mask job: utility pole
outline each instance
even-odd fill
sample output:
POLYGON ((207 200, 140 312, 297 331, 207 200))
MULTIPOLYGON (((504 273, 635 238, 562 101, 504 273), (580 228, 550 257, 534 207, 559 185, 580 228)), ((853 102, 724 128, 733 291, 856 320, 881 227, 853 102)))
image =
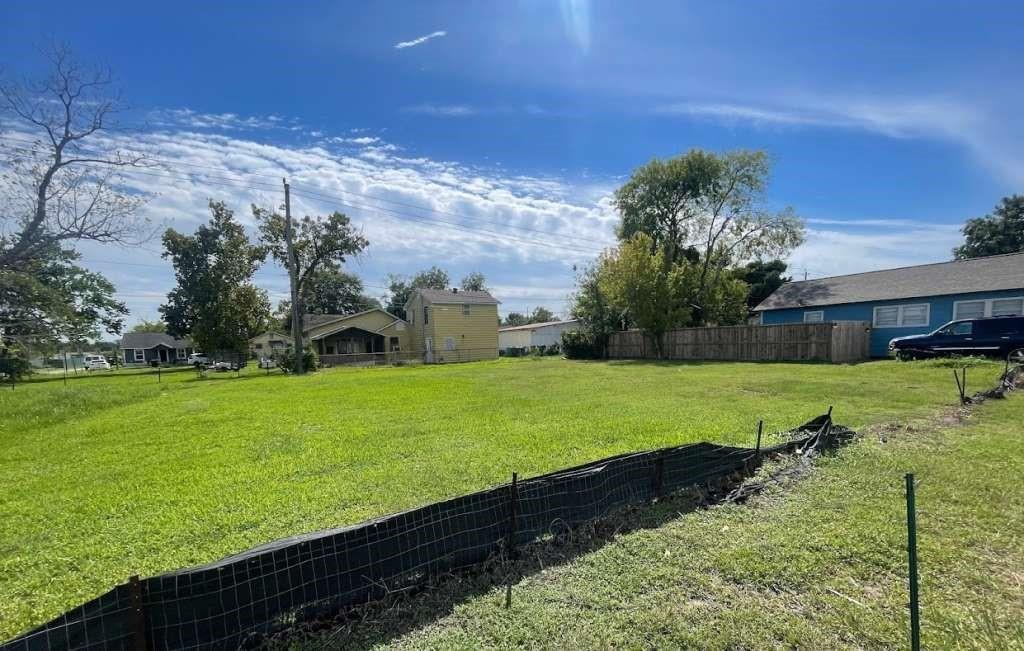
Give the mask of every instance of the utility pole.
POLYGON ((293 245, 292 228, 292 223, 290 211, 290 187, 286 179, 284 179, 285 209, 285 234, 288 262, 288 269, 290 282, 291 310, 292 315, 291 324, 294 352, 294 367, 297 374, 303 374, 303 357, 302 334, 300 323, 300 310, 298 286, 298 265, 293 245))

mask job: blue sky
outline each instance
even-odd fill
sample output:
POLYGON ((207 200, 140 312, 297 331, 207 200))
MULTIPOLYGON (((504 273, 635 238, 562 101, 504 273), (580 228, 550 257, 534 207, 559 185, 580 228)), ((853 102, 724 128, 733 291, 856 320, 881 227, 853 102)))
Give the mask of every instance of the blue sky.
MULTIPOLYGON (((0 61, 8 74, 32 74, 41 65, 34 49, 51 37, 71 43, 83 60, 108 64, 133 107, 124 124, 145 127, 141 134, 111 133, 103 144, 141 150, 162 161, 166 174, 134 177, 132 186, 151 195, 144 214, 186 231, 207 218, 206 199, 225 198, 247 220, 249 203, 279 204, 278 178, 286 174, 295 186, 297 210, 311 213, 343 208, 363 228, 372 245, 352 266, 377 296, 388 272, 408 273, 436 263, 457 278, 473 269, 485 272, 505 312, 543 305, 564 313, 575 265, 585 264, 612 239, 615 217, 607 197, 638 164, 691 149, 764 148, 775 160, 769 200, 776 207, 791 206, 808 221, 808 242, 790 256, 797 275, 821 276, 947 259, 963 219, 987 213, 1001 197, 1024 188, 1023 6, 1016 3, 679 2, 635 3, 577 1, 482 3, 223 3, 4 3, 0 8, 0 61)), ((109 275, 137 318, 152 318, 172 279, 155 242, 139 250, 84 246, 87 264, 109 275)), ((288 287, 282 271, 268 264, 257 278, 277 299, 288 287)))

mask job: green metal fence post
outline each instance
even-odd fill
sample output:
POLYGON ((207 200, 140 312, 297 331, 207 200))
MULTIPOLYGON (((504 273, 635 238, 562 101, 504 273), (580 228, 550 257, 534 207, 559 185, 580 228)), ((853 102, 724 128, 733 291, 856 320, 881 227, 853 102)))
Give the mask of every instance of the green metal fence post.
POLYGON ((914 484, 914 476, 911 472, 905 475, 906 485, 907 520, 908 540, 908 560, 910 611, 911 647, 912 651, 920 651, 920 630, 918 580, 916 531, 916 514, 914 484))

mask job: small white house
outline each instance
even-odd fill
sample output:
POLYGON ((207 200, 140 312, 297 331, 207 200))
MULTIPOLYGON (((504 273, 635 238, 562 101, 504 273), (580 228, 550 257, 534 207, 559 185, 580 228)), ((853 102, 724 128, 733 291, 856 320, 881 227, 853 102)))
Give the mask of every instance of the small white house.
POLYGON ((539 347, 548 347, 554 345, 560 345, 562 332, 578 330, 579 326, 578 319, 546 322, 500 328, 498 332, 499 344, 499 349, 505 351, 512 349, 523 349, 528 350, 539 347))

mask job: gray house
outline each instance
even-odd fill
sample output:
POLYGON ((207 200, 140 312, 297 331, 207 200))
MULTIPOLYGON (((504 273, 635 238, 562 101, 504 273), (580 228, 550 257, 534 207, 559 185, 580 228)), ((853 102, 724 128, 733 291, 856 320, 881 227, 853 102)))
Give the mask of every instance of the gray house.
POLYGON ((188 357, 194 350, 194 344, 189 339, 177 339, 165 333, 126 333, 121 340, 121 354, 123 363, 127 365, 136 364, 149 364, 154 361, 163 364, 186 363, 188 357))

